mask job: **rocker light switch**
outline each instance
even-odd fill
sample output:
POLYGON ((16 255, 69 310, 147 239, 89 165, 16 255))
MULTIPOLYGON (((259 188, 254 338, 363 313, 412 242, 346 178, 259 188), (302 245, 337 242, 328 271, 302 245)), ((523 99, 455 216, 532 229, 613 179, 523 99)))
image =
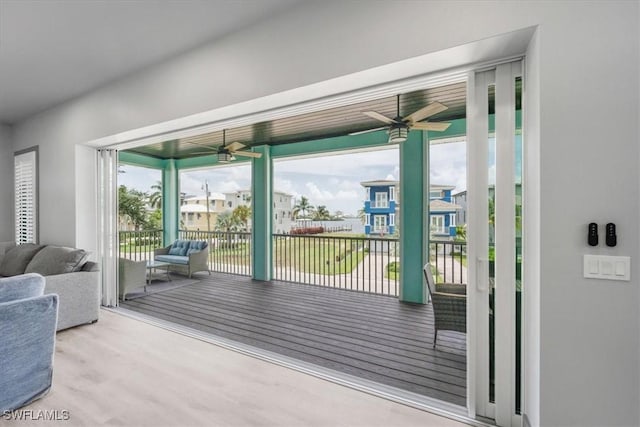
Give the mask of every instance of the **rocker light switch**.
POLYGON ((583 275, 585 278, 630 281, 630 257, 624 256, 585 255, 584 254, 583 263, 583 275))

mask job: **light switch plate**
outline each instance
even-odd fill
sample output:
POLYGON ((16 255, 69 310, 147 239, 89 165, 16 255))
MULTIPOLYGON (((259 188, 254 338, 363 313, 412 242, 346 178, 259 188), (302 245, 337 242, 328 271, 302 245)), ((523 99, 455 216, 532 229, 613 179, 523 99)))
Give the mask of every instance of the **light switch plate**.
POLYGON ((630 257, 626 256, 583 255, 583 275, 586 278, 601 279, 607 280, 630 281, 630 257))

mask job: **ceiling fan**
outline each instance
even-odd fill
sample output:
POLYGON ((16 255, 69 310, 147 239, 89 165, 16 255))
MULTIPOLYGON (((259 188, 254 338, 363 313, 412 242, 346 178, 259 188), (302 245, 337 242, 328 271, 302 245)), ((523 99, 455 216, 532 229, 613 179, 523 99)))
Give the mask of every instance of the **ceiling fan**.
POLYGON ((226 130, 223 130, 223 144, 215 148, 193 143, 191 144, 199 145, 204 148, 206 148, 211 151, 207 151, 197 152, 193 154, 213 154, 212 151, 216 154, 220 163, 226 163, 235 159, 235 156, 242 157, 261 158, 263 154, 250 151, 243 151, 244 148, 248 148, 245 144, 238 142, 233 142, 226 146, 226 130))
POLYGON ((349 135, 356 135, 376 131, 383 129, 388 129, 389 137, 388 143, 397 143, 405 141, 408 136, 408 132, 412 129, 435 131, 444 131, 452 124, 447 122, 422 122, 420 121, 448 109, 448 107, 438 102, 433 102, 405 117, 400 116, 400 95, 397 95, 397 113, 396 117, 392 119, 375 111, 364 111, 362 113, 372 118, 387 124, 388 126, 352 133, 349 135))

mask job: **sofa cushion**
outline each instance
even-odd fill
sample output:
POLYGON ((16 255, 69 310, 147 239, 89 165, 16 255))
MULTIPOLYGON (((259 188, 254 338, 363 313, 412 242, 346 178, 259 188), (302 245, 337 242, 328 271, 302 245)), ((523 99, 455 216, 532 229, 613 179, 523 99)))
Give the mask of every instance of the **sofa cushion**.
POLYGON ((45 286, 45 281, 43 277, 37 274, 24 274, 0 279, 0 303, 41 296, 43 294, 45 286))
POLYGON ((203 241, 191 241, 187 254, 188 255, 192 253, 197 252, 204 250, 207 246, 207 242, 203 241))
POLYGON ((15 247, 15 242, 0 242, 0 265, 2 262, 3 257, 4 259, 4 254, 9 250, 14 247, 15 247))
POLYGON ((171 246, 169 250, 169 255, 186 256, 190 245, 191 241, 187 240, 176 240, 171 246))
POLYGON ((169 255, 156 255, 155 258, 156 261, 160 261, 175 264, 189 265, 189 258, 185 256, 169 255))
POLYGON ((74 272, 79 270, 89 254, 85 250, 50 245, 45 247, 37 253, 29 263, 25 269, 25 273, 38 273, 44 276, 54 275, 74 272))
POLYGON ((43 245, 30 244, 21 244, 7 251, 0 265, 0 275, 5 276, 13 276, 23 274, 27 266, 32 259, 44 246, 43 245))

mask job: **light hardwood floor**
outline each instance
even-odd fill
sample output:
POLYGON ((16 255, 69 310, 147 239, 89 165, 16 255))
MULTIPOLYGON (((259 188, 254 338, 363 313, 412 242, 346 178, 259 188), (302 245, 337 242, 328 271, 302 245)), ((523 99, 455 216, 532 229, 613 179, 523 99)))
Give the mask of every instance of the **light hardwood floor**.
MULTIPOLYGON (((103 309, 98 324, 79 327, 58 334, 55 362, 53 387, 49 395, 24 409, 69 411, 71 420, 51 422, 56 425, 181 426, 214 426, 223 425, 246 426, 336 426, 351 425, 374 426, 456 426, 460 423, 370 395, 283 367, 156 327, 103 309)), ((25 425, 29 423, 0 420, 1 425, 25 425)), ((29 424, 41 426, 48 422, 34 421, 29 424)))

